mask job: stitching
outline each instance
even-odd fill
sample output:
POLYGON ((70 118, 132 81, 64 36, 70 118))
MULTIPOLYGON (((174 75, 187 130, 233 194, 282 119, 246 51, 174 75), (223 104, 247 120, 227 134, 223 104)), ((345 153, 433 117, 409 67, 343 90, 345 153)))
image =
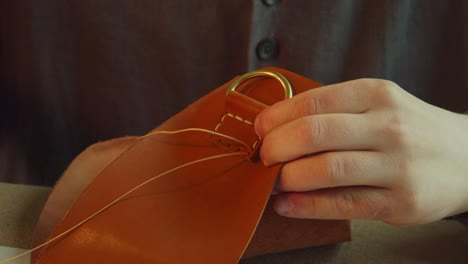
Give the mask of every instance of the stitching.
MULTIPOLYGON (((233 114, 229 112, 226 112, 222 117, 220 121, 216 126, 214 130, 216 132, 223 123, 226 117, 227 116, 228 116, 237 120, 245 123, 251 126, 253 126, 253 122, 250 121, 240 116, 233 114)), ((255 148, 258 143, 260 139, 260 137, 258 137, 256 141, 253 144, 251 148, 253 149, 251 150, 255 149, 255 148)))
POLYGON ((234 115, 230 113, 227 113, 227 115, 236 119, 240 121, 248 124, 252 126, 253 126, 253 122, 252 122, 241 117, 237 115, 234 115))
POLYGON ((256 149, 255 148, 260 140, 260 137, 257 137, 257 139, 254 143, 253 142, 252 149, 256 149))
POLYGON ((253 126, 253 122, 249 121, 242 117, 237 115, 235 115, 229 112, 228 112, 224 114, 220 121, 215 128, 215 130, 216 132, 224 121, 227 115, 228 116, 235 119, 245 123, 249 125, 253 126))

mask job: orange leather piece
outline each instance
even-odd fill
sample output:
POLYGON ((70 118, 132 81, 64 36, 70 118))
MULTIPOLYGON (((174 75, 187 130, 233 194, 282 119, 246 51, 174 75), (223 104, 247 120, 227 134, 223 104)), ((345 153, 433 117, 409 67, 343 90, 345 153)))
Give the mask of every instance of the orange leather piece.
MULTIPOLYGON (((46 205, 45 212, 41 217, 39 226, 49 226, 37 231, 35 243, 43 242, 46 236, 53 238, 100 209, 137 185, 163 172, 188 162, 210 156, 239 151, 249 151, 247 156, 233 156, 198 163, 163 176, 137 190, 81 226, 68 235, 45 247, 32 257, 33 263, 238 263, 253 235, 269 198, 272 188, 281 165, 265 168, 256 155, 261 142, 255 134, 252 124, 257 113, 268 105, 283 99, 283 89, 274 79, 256 78, 245 82, 240 92, 233 92, 226 96, 227 83, 191 105, 158 127, 154 131, 183 129, 192 127, 214 130, 240 140, 255 148, 250 150, 235 141, 202 132, 193 131, 170 135, 153 135, 125 143, 131 146, 121 154, 115 152, 113 157, 118 156, 93 179, 94 171, 83 177, 79 186, 72 191, 67 199, 60 203, 60 197, 64 196, 66 186, 74 185, 62 177, 46 205), (56 227, 52 232, 51 221, 56 227), (52 219, 46 215, 56 214, 52 219)), ((319 86, 319 84, 296 74, 277 68, 270 68, 286 76, 297 93, 319 86)))
MULTIPOLYGON (((69 209, 82 192, 94 179, 102 170, 137 141, 137 137, 125 137, 110 140, 92 145, 75 158, 62 175, 51 192, 39 218, 32 240, 32 244, 33 248, 41 244, 46 241, 69 209)), ((31 259, 36 260, 40 251, 33 251, 31 259)))

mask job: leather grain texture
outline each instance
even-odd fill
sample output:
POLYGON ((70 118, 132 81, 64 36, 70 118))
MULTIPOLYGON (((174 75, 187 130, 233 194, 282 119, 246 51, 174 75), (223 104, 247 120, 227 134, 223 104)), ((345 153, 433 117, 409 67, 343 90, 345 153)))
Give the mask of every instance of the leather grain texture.
MULTIPOLYGON (((120 146, 117 151, 112 152, 100 163, 82 169, 89 174, 77 180, 72 179, 81 176, 70 173, 61 179, 52 193, 40 219, 34 243, 43 242, 46 237, 53 238, 94 213, 137 185, 159 174, 186 163, 210 156, 242 151, 246 154, 201 162, 169 173, 136 190, 65 237, 45 247, 31 259, 33 263, 237 263, 242 256, 253 235, 263 213, 281 165, 266 168, 255 156, 262 142, 255 134, 252 124, 256 114, 268 105, 283 99, 283 89, 274 79, 256 78, 246 82, 239 92, 233 92, 226 96, 228 83, 216 89, 152 131, 174 130, 197 128, 220 132, 245 142, 250 148, 229 139, 198 131, 192 131, 168 135, 155 134, 145 137, 124 139, 115 143, 120 146), (68 186, 77 186, 74 190, 68 186)), ((349 222, 306 220, 281 218, 268 209, 253 243, 244 254, 251 256, 309 246, 349 240, 349 222), (306 227, 315 226, 307 232, 301 232, 296 226, 306 227), (280 222, 283 228, 278 232, 274 231, 280 222)), ((319 84, 296 74, 277 68, 269 68, 283 74, 288 78, 297 93, 319 86, 319 84)))

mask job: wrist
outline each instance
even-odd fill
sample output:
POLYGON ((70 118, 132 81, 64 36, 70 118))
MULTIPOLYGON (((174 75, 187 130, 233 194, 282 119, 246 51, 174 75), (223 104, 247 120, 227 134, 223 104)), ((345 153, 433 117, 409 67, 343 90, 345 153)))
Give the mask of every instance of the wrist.
POLYGON ((458 176, 450 179, 452 185, 454 189, 457 189, 457 195, 454 195, 456 199, 451 201, 455 204, 458 204, 457 209, 450 215, 454 216, 456 215, 455 219, 464 221, 468 227, 468 151, 468 112, 461 114, 456 114, 452 115, 453 119, 448 118, 449 122, 454 125, 448 130, 446 130, 448 134, 448 139, 445 144, 448 144, 452 154, 446 157, 452 161, 452 166, 447 167, 446 170, 452 174, 458 176))

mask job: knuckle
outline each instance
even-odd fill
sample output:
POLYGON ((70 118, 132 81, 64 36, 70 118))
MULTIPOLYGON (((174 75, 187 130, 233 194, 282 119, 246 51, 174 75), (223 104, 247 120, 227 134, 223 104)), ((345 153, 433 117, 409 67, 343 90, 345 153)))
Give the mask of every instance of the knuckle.
POLYGON ((365 198, 368 200, 366 201, 367 205, 367 214, 369 219, 374 220, 382 220, 384 221, 393 217, 394 213, 394 209, 388 198, 384 197, 383 197, 379 194, 371 194, 365 198))
MULTIPOLYGON (((394 199, 398 206, 398 214, 392 215, 392 218, 389 218, 392 223, 398 225, 402 226, 410 224, 418 223, 422 223, 425 221, 419 218, 424 214, 424 202, 421 198, 419 194, 415 189, 415 187, 410 183, 401 188, 399 192, 394 193, 394 199)), ((431 212, 426 212, 430 215, 435 214, 432 210, 431 212)))
POLYGON ((347 177, 349 177, 357 173, 362 173, 364 166, 358 159, 354 159, 353 157, 336 155, 332 151, 331 153, 322 154, 320 165, 320 175, 324 178, 325 182, 330 186, 327 187, 334 187, 343 185, 345 182, 347 177))
POLYGON ((319 204, 317 199, 308 199, 304 196, 297 194, 291 193, 293 194, 289 194, 289 199, 290 201, 293 205, 293 210, 292 214, 298 216, 308 218, 313 218, 318 215, 320 214, 320 212, 321 208, 319 208, 319 204))
POLYGON ((357 202, 355 194, 351 192, 341 192, 336 199, 332 199, 335 201, 334 202, 335 211, 339 213, 344 219, 352 219, 355 214, 356 209, 357 205, 357 202))
POLYGON ((336 158, 331 155, 324 154, 321 158, 321 163, 319 171, 321 177, 323 177, 325 182, 327 183, 328 187, 333 187, 338 185, 340 177, 341 178, 346 173, 345 170, 347 169, 345 163, 340 159, 336 158))
POLYGON ((335 199, 335 205, 336 209, 344 218, 348 219, 357 218, 361 218, 377 220, 383 220, 390 219, 393 215, 393 208, 389 202, 378 193, 365 193, 365 194, 357 192, 344 192, 340 193, 338 199, 335 199))
POLYGON ((399 91, 399 86, 395 83, 391 81, 387 80, 377 79, 366 79, 363 81, 367 83, 366 87, 368 88, 368 92, 374 101, 382 105, 387 106, 395 105, 398 101, 399 91))
MULTIPOLYGON (((399 210, 400 208, 400 212, 404 212, 404 214, 395 214, 388 218, 384 220, 388 223, 397 226, 403 227, 412 225, 416 224, 420 224, 427 223, 427 220, 420 216, 422 211, 421 202, 416 196, 410 194, 409 198, 401 200, 399 210)), ((428 215, 432 215, 434 212, 428 212, 428 215)))
POLYGON ((310 94, 308 94, 304 96, 297 102, 297 107, 298 115, 301 116, 315 115, 321 113, 322 109, 322 103, 320 97, 310 94))
POLYGON ((397 147, 401 147, 407 145, 408 141, 408 132, 406 127, 404 124, 404 118, 402 114, 398 112, 394 112, 389 116, 381 127, 379 132, 381 136, 383 136, 386 140, 388 142, 392 145, 397 147))
POLYGON ((374 209, 370 211, 370 215, 369 219, 372 220, 379 220, 384 221, 393 217, 393 207, 387 204, 379 204, 379 205, 373 208, 374 209))
POLYGON ((309 144, 313 142, 319 142, 324 129, 324 122, 317 118, 303 118, 297 130, 297 135, 296 135, 300 141, 305 142, 309 144))

